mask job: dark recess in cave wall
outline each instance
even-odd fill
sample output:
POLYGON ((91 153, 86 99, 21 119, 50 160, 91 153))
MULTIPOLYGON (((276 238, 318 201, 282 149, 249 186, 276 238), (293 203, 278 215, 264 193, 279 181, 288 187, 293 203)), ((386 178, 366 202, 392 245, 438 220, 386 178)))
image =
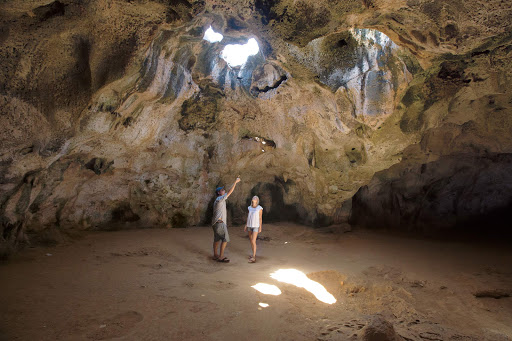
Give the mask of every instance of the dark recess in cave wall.
MULTIPOLYGON (((252 196, 257 195, 260 199, 260 205, 264 208, 263 213, 263 223, 267 223, 283 221, 301 222, 305 222, 307 217, 305 215, 306 211, 298 204, 284 204, 284 192, 287 186, 291 185, 291 181, 286 182, 279 178, 273 183, 259 183, 253 187, 250 193, 248 194, 244 204, 240 205, 232 203, 228 198, 227 205, 228 225, 241 225, 246 223, 247 216, 248 212, 247 208, 251 203, 252 196)), ((213 214, 213 207, 216 197, 213 195, 206 210, 203 224, 210 225, 213 214)))
POLYGON ((126 67, 131 59, 135 50, 136 52, 137 38, 133 33, 130 37, 118 43, 110 50, 108 55, 100 61, 96 68, 92 84, 92 91, 96 91, 106 84, 122 77, 126 67))
POLYGON ((130 223, 134 223, 140 221, 140 216, 133 211, 130 204, 127 202, 120 202, 118 206, 113 209, 111 213, 111 220, 97 226, 96 227, 102 230, 119 230, 124 229, 128 227, 130 223))
POLYGON ((252 197, 256 195, 260 198, 260 205, 264 208, 263 213, 263 221, 266 222, 291 221, 297 222, 301 220, 300 209, 296 204, 294 205, 285 204, 284 199, 284 191, 286 191, 286 183, 283 181, 276 181, 273 183, 260 183, 253 187, 249 196, 246 201, 245 212, 247 216, 247 208, 251 203, 252 197))
POLYGON ((408 167, 397 164, 392 171, 385 170, 376 175, 376 179, 382 179, 361 187, 352 199, 352 210, 349 223, 374 229, 386 229, 443 238, 512 238, 511 224, 512 220, 512 154, 490 154, 483 156, 475 156, 464 154, 444 156, 433 162, 408 167), (393 176, 400 167, 404 167, 399 176, 393 176))
MULTIPOLYGON (((292 222, 318 227, 328 226, 333 223, 333 218, 317 213, 315 217, 311 217, 306 209, 301 204, 297 203, 287 204, 284 200, 284 196, 291 186, 295 185, 293 180, 284 181, 281 177, 276 177, 273 183, 259 183, 254 186, 246 197, 244 205, 236 204, 228 199, 227 203, 228 225, 233 226, 245 224, 248 212, 247 208, 251 203, 252 196, 257 195, 260 199, 260 205, 264 208, 263 213, 263 224, 268 223, 285 222, 283 221, 292 222)), ((216 197, 213 194, 204 215, 203 224, 210 225, 213 213, 213 205, 216 197)))
POLYGON ((35 16, 38 20, 43 21, 50 19, 52 17, 57 16, 61 16, 65 14, 65 9, 66 5, 63 3, 59 1, 55 1, 46 5, 40 6, 32 10, 35 16))
POLYGON ((267 25, 271 19, 275 18, 275 13, 273 13, 272 8, 274 5, 278 3, 278 1, 276 0, 256 0, 255 3, 255 7, 258 12, 261 16, 261 20, 264 25, 267 25))

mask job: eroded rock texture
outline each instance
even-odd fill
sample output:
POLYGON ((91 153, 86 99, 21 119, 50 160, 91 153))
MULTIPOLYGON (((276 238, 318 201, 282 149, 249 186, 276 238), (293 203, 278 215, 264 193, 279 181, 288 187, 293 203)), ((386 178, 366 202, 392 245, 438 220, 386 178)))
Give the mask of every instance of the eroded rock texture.
POLYGON ((474 2, 357 0, 332 2, 280 1, 151 1, 93 0, 84 2, 72 1, 5 2, 1 4, 0 41, 0 132, 0 211, 3 244, 11 245, 28 240, 27 236, 54 235, 76 229, 165 226, 183 227, 208 221, 214 187, 231 183, 238 174, 244 179, 230 200, 231 222, 242 223, 250 197, 258 193, 265 208, 265 220, 291 220, 320 225, 339 223, 346 219, 354 196, 351 219, 352 223, 423 230, 453 227, 467 220, 500 212, 499 218, 505 220, 512 197, 510 187, 511 120, 510 115, 510 3, 501 1, 474 2), (230 67, 220 56, 225 45, 243 43, 255 37, 261 50, 241 67, 230 67), (209 25, 225 36, 221 42, 210 43, 202 38, 209 25))

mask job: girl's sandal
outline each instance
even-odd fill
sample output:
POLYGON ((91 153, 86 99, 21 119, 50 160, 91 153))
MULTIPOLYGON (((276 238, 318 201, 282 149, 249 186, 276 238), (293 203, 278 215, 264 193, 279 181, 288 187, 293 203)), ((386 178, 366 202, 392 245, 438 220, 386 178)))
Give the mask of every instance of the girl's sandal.
POLYGON ((249 263, 255 263, 256 261, 256 259, 252 257, 249 259, 249 263))

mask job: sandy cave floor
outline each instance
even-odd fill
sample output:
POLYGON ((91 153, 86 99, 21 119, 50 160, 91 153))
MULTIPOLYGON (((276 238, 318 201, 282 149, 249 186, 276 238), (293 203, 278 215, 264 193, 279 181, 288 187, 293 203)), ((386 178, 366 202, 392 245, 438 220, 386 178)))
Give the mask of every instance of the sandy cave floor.
POLYGON ((328 340, 356 340, 372 314, 380 313, 395 326, 395 331, 406 340, 512 340, 512 298, 476 298, 474 293, 512 293, 512 249, 504 243, 500 246, 482 243, 445 242, 405 238, 365 231, 336 234, 292 224, 265 225, 259 245, 257 264, 248 264, 249 242, 241 227, 230 227, 231 242, 226 253, 232 263, 224 264, 210 260, 212 232, 208 226, 183 229, 155 229, 89 233, 71 244, 26 249, 8 262, 0 264, 0 340, 328 340), (323 285, 338 301, 331 305, 320 302, 307 290, 273 280, 269 275, 279 269, 298 269, 323 285), (265 295, 250 287, 257 283, 275 284, 283 293, 278 296, 265 295), (267 303, 269 307, 261 308, 258 303, 267 303))

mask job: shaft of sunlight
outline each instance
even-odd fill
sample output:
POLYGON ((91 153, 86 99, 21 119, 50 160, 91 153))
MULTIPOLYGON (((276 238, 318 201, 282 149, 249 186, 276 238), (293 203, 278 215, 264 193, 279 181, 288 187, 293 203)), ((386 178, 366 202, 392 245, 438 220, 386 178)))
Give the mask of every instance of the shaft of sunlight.
POLYGON ((294 269, 280 269, 270 275, 271 278, 275 279, 280 282, 291 284, 301 288, 305 289, 311 293, 319 300, 323 302, 328 304, 332 304, 336 302, 336 300, 333 295, 328 292, 323 285, 310 279, 302 272, 298 270, 294 269))
POLYGON ((221 54, 221 57, 227 62, 230 67, 240 66, 244 64, 247 60, 249 56, 256 55, 259 51, 259 47, 257 42, 255 38, 250 38, 246 44, 234 44, 226 45, 221 54))
POLYGON ((281 294, 281 291, 277 286, 269 284, 263 283, 258 283, 250 287, 264 294, 273 295, 275 295, 276 296, 281 294))
POLYGON ((219 42, 223 40, 223 35, 214 31, 213 30, 211 26, 205 31, 205 33, 203 39, 206 40, 211 43, 219 42))

